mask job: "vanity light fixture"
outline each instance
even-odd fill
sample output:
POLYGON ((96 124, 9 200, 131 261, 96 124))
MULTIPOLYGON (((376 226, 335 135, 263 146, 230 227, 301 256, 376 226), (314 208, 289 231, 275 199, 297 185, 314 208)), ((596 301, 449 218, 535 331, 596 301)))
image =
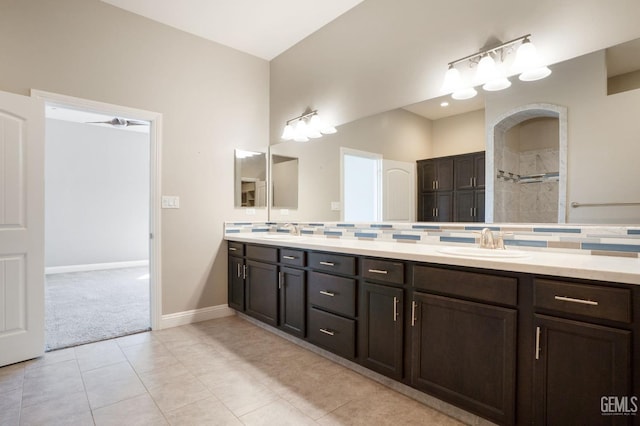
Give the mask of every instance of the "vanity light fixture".
POLYGON ((323 121, 318 114, 317 110, 313 110, 287 121, 281 137, 284 140, 293 140, 299 142, 306 142, 313 138, 319 138, 327 134, 332 134, 337 132, 336 128, 325 123, 323 121))
POLYGON ((482 50, 478 52, 456 60, 449 63, 442 88, 445 93, 451 93, 453 99, 460 100, 473 98, 478 92, 472 87, 480 84, 485 91, 496 91, 506 89, 512 85, 507 76, 505 61, 506 57, 514 48, 516 44, 520 43, 516 52, 516 57, 511 68, 513 72, 520 74, 519 79, 523 81, 535 81, 546 77, 551 74, 551 70, 543 63, 530 39, 531 35, 527 34, 494 47, 482 50), (477 65, 477 69, 472 82, 466 80, 456 66, 467 61, 470 67, 477 65))

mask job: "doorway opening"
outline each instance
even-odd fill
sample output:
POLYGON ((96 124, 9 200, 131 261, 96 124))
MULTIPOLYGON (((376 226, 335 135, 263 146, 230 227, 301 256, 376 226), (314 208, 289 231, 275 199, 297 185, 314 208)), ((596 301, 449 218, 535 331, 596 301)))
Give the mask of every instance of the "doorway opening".
POLYGON ((115 106, 69 102, 45 97, 45 351, 54 350, 145 331, 159 326, 158 237, 158 216, 154 209, 157 186, 157 123, 152 114, 115 106))
POLYGON ((343 221, 356 222, 376 222, 382 220, 382 176, 381 172, 382 156, 378 154, 344 148, 341 148, 341 192, 343 221))

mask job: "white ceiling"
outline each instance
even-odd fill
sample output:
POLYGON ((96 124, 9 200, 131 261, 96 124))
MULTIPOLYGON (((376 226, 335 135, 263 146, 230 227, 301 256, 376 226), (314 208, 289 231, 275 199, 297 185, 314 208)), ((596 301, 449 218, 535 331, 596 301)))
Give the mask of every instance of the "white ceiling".
POLYGON ((289 48, 363 1, 362 0, 190 0, 109 0, 101 1, 145 17, 267 60, 271 60, 289 48))

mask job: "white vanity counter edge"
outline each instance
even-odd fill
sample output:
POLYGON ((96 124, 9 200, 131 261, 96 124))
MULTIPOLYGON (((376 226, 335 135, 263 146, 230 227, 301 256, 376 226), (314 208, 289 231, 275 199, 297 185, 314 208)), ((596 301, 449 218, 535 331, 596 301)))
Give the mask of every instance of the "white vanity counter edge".
POLYGON ((623 283, 640 285, 640 258, 588 255, 538 251, 526 251, 527 257, 509 258, 485 258, 467 257, 439 252, 443 247, 452 247, 444 244, 420 244, 328 238, 323 236, 292 236, 288 238, 266 238, 258 233, 225 234, 225 240, 249 243, 255 243, 283 247, 323 251, 384 258, 495 270, 517 272, 623 283))

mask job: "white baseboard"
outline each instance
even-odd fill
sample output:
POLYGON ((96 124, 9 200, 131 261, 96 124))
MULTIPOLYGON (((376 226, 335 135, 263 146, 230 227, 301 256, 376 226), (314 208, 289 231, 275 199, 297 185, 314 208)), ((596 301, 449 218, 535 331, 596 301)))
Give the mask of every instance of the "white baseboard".
POLYGON ((113 263, 86 264, 50 267, 45 267, 45 275, 73 272, 80 272, 100 270, 116 269, 132 267, 149 266, 149 260, 140 260, 138 261, 112 262, 113 263))
POLYGON ((219 318, 235 315, 235 311, 225 304, 210 307, 187 311, 164 315, 162 315, 161 324, 160 328, 162 329, 184 325, 219 318))

